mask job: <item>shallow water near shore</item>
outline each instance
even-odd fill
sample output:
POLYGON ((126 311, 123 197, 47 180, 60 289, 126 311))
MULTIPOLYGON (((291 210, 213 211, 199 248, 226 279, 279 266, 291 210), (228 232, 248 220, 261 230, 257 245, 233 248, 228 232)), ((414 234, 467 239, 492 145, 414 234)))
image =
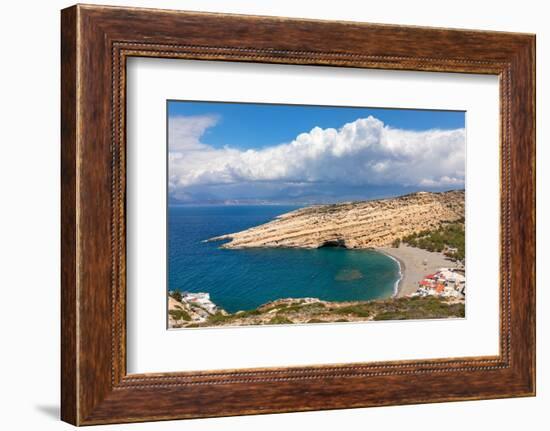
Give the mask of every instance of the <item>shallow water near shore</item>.
POLYGON ((300 208, 296 206, 254 205, 210 206, 172 206, 168 208, 168 290, 210 293, 212 301, 229 312, 253 309, 267 302, 282 298, 294 298, 313 297, 328 301, 354 301, 387 298, 393 295, 395 285, 400 276, 399 264, 393 259, 381 253, 370 250, 349 250, 341 248, 301 249, 220 249, 221 242, 202 242, 211 237, 243 230, 270 221, 278 215, 300 208))

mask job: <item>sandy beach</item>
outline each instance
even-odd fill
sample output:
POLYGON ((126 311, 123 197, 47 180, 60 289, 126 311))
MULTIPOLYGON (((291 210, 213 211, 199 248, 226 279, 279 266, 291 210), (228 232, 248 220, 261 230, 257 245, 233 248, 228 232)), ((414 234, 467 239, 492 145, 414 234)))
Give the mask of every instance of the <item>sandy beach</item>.
POLYGON ((401 266, 402 278, 398 286, 397 298, 407 296, 413 293, 417 290, 418 284, 425 276, 436 271, 440 268, 458 268, 458 263, 451 261, 442 253, 429 251, 407 245, 401 244, 398 248, 386 247, 375 249, 398 260, 401 266))

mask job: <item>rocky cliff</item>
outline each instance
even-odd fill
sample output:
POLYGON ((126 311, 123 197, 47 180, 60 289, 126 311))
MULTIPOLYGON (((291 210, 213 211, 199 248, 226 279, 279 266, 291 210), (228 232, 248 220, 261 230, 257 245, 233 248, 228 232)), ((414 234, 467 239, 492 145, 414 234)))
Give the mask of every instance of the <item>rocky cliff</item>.
POLYGON ((231 240, 220 247, 229 248, 281 247, 294 248, 316 248, 332 246, 361 249, 391 245, 394 240, 402 238, 412 233, 439 227, 443 223, 456 221, 464 218, 465 198, 464 190, 437 193, 419 192, 394 198, 305 207, 282 215, 270 222, 239 232, 212 238, 208 241, 231 240))

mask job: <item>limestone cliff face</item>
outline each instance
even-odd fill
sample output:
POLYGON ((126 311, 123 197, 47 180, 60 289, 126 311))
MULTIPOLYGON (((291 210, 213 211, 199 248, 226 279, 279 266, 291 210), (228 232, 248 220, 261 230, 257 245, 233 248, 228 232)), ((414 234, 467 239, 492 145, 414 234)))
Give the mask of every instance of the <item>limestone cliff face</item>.
POLYGON ((438 193, 419 192, 395 198, 315 206, 299 209, 282 215, 268 223, 239 232, 213 238, 209 241, 224 240, 231 240, 220 247, 233 249, 240 248, 274 247, 299 248, 317 248, 327 246, 338 246, 357 249, 388 246, 396 239, 400 239, 414 232, 436 228, 442 223, 456 221, 464 217, 465 195, 463 190, 438 193))

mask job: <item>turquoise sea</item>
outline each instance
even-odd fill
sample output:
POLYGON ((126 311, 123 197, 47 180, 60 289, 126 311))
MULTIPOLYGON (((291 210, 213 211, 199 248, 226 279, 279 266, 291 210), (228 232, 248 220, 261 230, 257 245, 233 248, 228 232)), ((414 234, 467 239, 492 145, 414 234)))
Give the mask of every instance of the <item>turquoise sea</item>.
POLYGON ((169 206, 168 211, 168 290, 210 293, 212 301, 229 312, 252 309, 270 301, 282 298, 314 297, 329 301, 366 300, 390 297, 399 278, 399 267, 397 262, 383 254, 366 250, 348 250, 340 248, 324 248, 313 250, 291 249, 261 249, 227 250, 219 248, 220 242, 202 242, 211 237, 239 231, 268 221, 279 215, 298 208, 294 206, 270 205, 248 206, 244 205, 206 206, 169 206))

